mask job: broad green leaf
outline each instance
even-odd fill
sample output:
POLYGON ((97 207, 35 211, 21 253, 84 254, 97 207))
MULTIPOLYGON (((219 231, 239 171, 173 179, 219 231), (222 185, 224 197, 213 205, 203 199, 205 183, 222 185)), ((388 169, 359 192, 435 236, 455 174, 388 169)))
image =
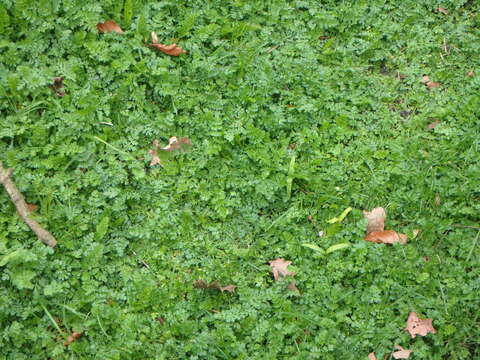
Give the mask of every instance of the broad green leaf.
POLYGON ((325 253, 328 254, 338 250, 344 249, 349 247, 351 245, 348 243, 341 243, 333 245, 326 249, 325 253))
POLYGON ((95 237, 96 240, 101 240, 105 236, 107 232, 109 227, 110 219, 108 216, 104 216, 101 221, 97 224, 96 228, 95 237))
POLYGON ((306 247, 313 250, 321 253, 323 254, 326 252, 323 249, 318 246, 314 244, 308 243, 303 243, 302 246, 306 247))

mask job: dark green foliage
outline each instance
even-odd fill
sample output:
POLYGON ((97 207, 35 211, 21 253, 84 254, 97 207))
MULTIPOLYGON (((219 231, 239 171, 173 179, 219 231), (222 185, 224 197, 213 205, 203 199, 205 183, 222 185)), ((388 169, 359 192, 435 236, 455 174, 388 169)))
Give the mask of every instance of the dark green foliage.
POLYGON ((53 251, 43 246, 20 220, 3 189, 0 194, 0 359, 360 359, 375 350, 379 359, 387 357, 396 342, 414 351, 414 359, 475 359, 480 357, 480 286, 478 229, 451 226, 455 224, 479 226, 480 172, 479 160, 480 77, 465 74, 479 67, 480 6, 474 1, 444 1, 448 16, 434 11, 440 4, 429 1, 241 1, 61 1, 3 0, 0 5, 0 159, 15 170, 15 181, 28 202, 40 205, 35 217, 59 239, 59 246, 53 251), (384 246, 363 242, 365 223, 360 210, 387 206, 389 228, 411 235, 416 228, 423 231, 405 246, 384 246), (188 136, 194 145, 190 152, 171 157, 164 167, 150 168, 148 151, 154 138, 165 144, 173 136, 188 136), (300 294, 286 290, 288 281, 273 282, 267 262, 279 257, 292 261, 300 294), (432 319, 439 333, 411 340, 403 330, 410 310, 432 319), (176 42, 190 53, 174 59, 146 47, 150 31, 157 32, 160 42, 176 42), (234 294, 194 289, 193 281, 201 279, 239 286, 234 294), (310 242, 324 249, 341 242, 351 242, 351 247, 325 256, 301 245, 310 242), (115 19, 126 33, 97 34, 96 23, 115 19), (49 88, 55 76, 63 76, 66 95, 60 98, 49 88), (325 223, 350 206, 354 209, 339 226, 325 223), (420 81, 424 73, 443 85, 429 91, 420 81), (63 343, 73 329, 85 335, 67 348, 63 343), (425 128, 436 118, 441 122, 433 131, 425 128), (328 235, 318 238, 320 229, 328 235))

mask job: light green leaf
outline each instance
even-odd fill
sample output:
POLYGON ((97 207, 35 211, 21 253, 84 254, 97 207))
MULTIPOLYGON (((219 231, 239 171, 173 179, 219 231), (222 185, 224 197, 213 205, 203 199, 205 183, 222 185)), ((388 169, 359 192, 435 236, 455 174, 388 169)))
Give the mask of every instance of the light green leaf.
POLYGON ((350 244, 348 243, 338 243, 340 244, 336 244, 329 247, 325 252, 327 254, 331 253, 338 250, 344 249, 350 246, 350 244))
POLYGON ((309 248, 313 250, 321 253, 323 254, 326 252, 323 249, 318 246, 314 244, 308 243, 303 243, 302 246, 309 248))
POLYGON ((331 219, 327 220, 327 223, 334 224, 332 223, 342 222, 344 219, 352 209, 353 208, 349 207, 343 211, 338 217, 335 217, 331 219))
POLYGON ((108 230, 109 226, 110 219, 108 216, 104 216, 100 222, 98 223, 96 227, 95 240, 101 240, 106 234, 108 230))

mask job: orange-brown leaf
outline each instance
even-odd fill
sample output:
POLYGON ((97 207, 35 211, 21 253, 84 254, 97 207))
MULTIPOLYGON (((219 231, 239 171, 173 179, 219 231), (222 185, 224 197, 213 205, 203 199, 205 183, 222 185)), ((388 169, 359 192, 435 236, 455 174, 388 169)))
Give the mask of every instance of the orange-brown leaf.
POLYGON ((38 209, 38 206, 34 204, 28 203, 26 203, 27 207, 27 209, 29 213, 34 212, 38 209))
POLYGON ((427 88, 430 89, 434 88, 442 86, 440 85, 442 84, 438 82, 434 82, 430 81, 426 83, 427 88))
POLYGON ((410 334, 413 339, 418 335, 425 336, 429 333, 436 333, 436 331, 433 327, 432 323, 433 319, 420 319, 415 312, 410 312, 407 322, 407 326, 404 330, 410 334))
POLYGON ((438 125, 441 123, 439 119, 435 119, 432 123, 428 124, 427 127, 428 130, 432 130, 438 125))
POLYGON ((377 358, 374 352, 370 352, 372 353, 368 354, 368 359, 371 360, 377 360, 377 358))
POLYGON ((234 292, 237 286, 233 285, 231 285, 221 286, 219 282, 218 281, 214 281, 210 283, 204 282, 206 281, 199 279, 201 280, 196 280, 193 285, 195 288, 206 289, 211 289, 218 290, 222 292, 226 291, 232 293, 234 292))
POLYGON ((84 334, 73 331, 71 335, 70 334, 64 344, 64 346, 68 346, 77 340, 82 337, 82 335, 84 334))
POLYGON ((449 14, 448 10, 444 9, 446 8, 438 7, 437 10, 439 12, 445 14, 443 15, 447 15, 449 14))
POLYGON ((377 207, 370 211, 364 211, 363 213, 368 222, 367 225, 367 233, 383 231, 386 217, 386 213, 383 207, 377 207))
POLYGON ((474 76, 474 72, 472 69, 471 71, 467 72, 467 76, 469 77, 473 77, 474 76))
POLYGON ((287 267, 293 262, 289 261, 286 261, 282 258, 277 258, 277 259, 270 261, 269 260, 270 267, 271 266, 274 278, 277 281, 281 275, 282 278, 290 275, 293 276, 296 274, 293 272, 288 271, 287 267))
POLYGON ((154 48, 168 55, 173 56, 178 56, 181 54, 187 54, 187 52, 180 47, 175 43, 170 45, 167 45, 159 43, 153 43, 149 45, 149 46, 154 48))
POLYGON ((292 291, 300 293, 299 292, 299 290, 296 285, 295 281, 291 281, 287 287, 288 289, 292 291))
POLYGON ((395 345, 395 347, 397 350, 392 355, 394 359, 408 359, 410 355, 413 351, 411 350, 404 349, 403 347, 399 345, 395 345))
POLYGON ((120 27, 115 21, 111 20, 108 20, 103 23, 99 23, 96 25, 97 29, 100 33, 111 33, 109 32, 123 33, 123 31, 120 27))
POLYGON ((383 230, 385 231, 381 231, 373 232, 367 235, 364 239, 364 240, 377 243, 389 244, 398 243, 404 244, 406 243, 408 238, 407 235, 403 234, 399 234, 396 232, 392 230, 383 230))
POLYGON ((181 150, 185 150, 192 146, 192 144, 189 138, 185 137, 181 138, 176 138, 178 137, 174 136, 169 139, 169 144, 161 149, 167 151, 181 150))

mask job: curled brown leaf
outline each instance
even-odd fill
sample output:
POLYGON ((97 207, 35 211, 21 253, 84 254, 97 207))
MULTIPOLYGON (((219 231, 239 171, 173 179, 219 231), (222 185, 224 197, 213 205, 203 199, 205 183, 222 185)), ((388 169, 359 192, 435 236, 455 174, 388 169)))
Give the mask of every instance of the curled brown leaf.
POLYGON ((376 208, 375 208, 370 211, 364 211, 363 213, 368 222, 367 225, 367 234, 374 232, 383 231, 386 217, 386 213, 383 207, 378 207, 376 208))
POLYGON ((394 352, 393 353, 392 355, 394 359, 408 359, 410 355, 413 351, 411 350, 404 349, 403 347, 399 345, 395 345, 395 348, 398 350, 394 352))
POLYGON ((371 360, 377 360, 377 358, 374 352, 372 352, 368 354, 368 359, 371 360))
POLYGON ((429 333, 437 333, 432 324, 433 319, 420 319, 415 312, 410 312, 409 316, 407 320, 407 325, 404 330, 410 334, 413 339, 418 335, 425 336, 429 333))
POLYGON ((70 345, 77 340, 82 337, 83 333, 75 332, 74 330, 71 335, 70 334, 64 344, 64 346, 68 346, 70 345))
POLYGON ((364 239, 364 240, 377 243, 390 244, 399 243, 404 244, 406 243, 408 238, 407 235, 403 234, 399 234, 396 232, 392 230, 383 230, 385 231, 381 231, 373 232, 367 235, 364 239))
POLYGON ((170 45, 160 44, 162 43, 158 43, 156 44, 150 44, 149 46, 154 48, 168 55, 173 56, 178 56, 181 54, 187 54, 187 52, 180 47, 175 43, 170 45))
POLYGON ((269 260, 270 267, 271 266, 274 278, 277 281, 281 275, 282 278, 290 275, 293 276, 296 274, 293 272, 288 271, 287 267, 293 262, 289 261, 286 261, 282 258, 277 258, 277 259, 270 261, 269 260))
POLYGON ((97 29, 100 33, 109 33, 114 32, 119 33, 123 33, 123 31, 120 27, 115 21, 111 20, 108 20, 103 23, 99 23, 96 25, 97 29))
POLYGON ((448 15, 449 13, 447 9, 446 11, 446 9, 442 7, 438 7, 437 10, 439 12, 445 15, 448 15))

